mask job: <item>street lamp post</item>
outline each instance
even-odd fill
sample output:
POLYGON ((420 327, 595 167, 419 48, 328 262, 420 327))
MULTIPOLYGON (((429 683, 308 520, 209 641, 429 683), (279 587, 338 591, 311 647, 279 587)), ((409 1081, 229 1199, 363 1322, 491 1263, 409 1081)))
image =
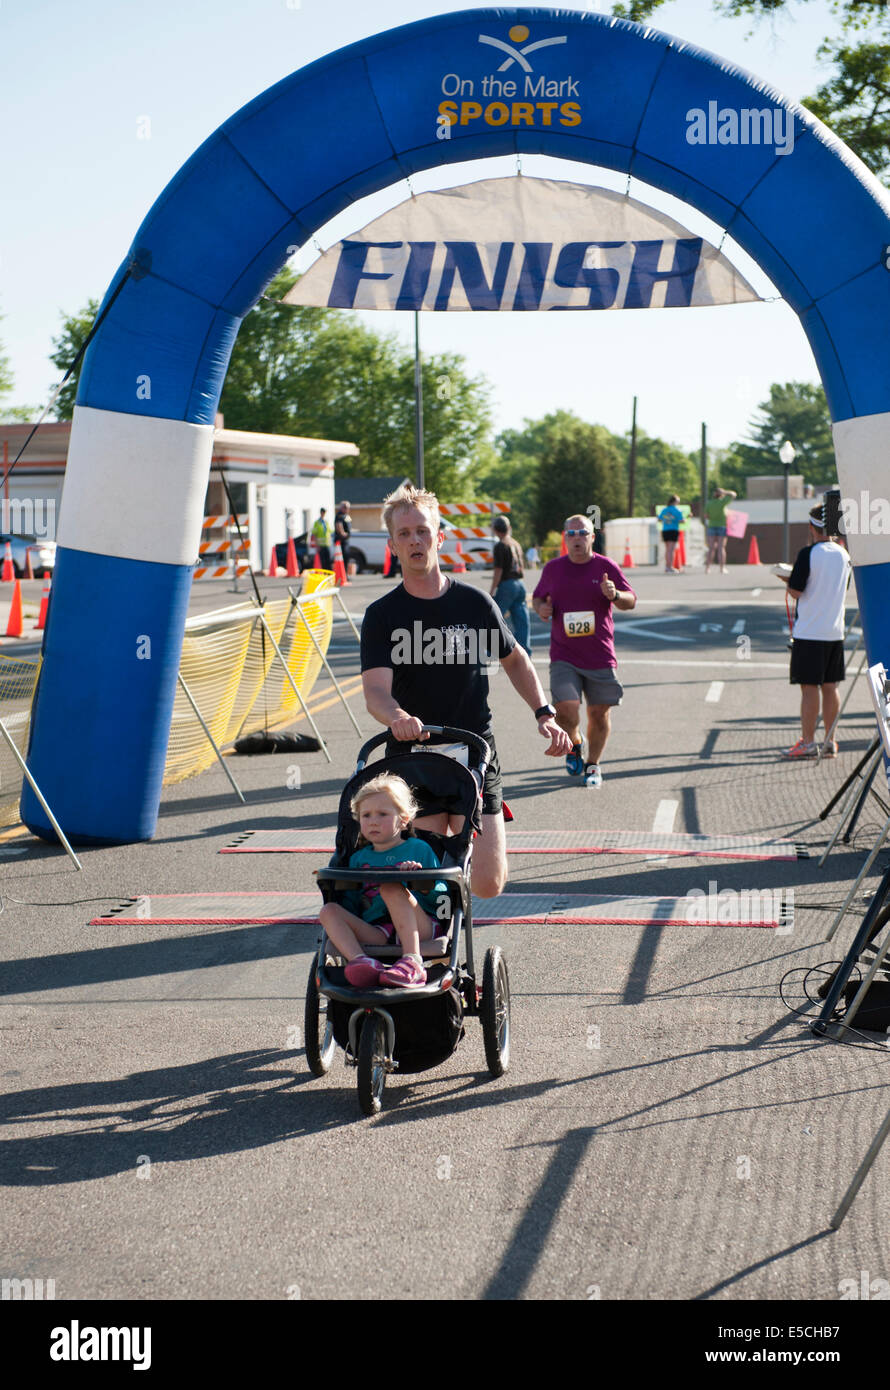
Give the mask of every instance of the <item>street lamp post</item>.
POLYGON ((783 537, 782 560, 787 563, 789 559, 789 470, 797 452, 789 440, 785 440, 779 451, 779 458, 783 465, 784 474, 783 511, 783 537))

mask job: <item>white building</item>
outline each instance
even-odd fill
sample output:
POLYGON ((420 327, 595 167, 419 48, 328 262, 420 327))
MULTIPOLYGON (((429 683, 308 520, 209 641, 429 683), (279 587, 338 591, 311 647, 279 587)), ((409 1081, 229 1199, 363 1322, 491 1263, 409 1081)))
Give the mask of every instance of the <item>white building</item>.
MULTIPOLYGON (((252 570, 267 568, 273 546, 309 529, 323 507, 333 525, 335 463, 339 458, 358 456, 358 447, 352 443, 228 430, 221 426, 215 429, 211 471, 204 516, 226 515, 231 512, 221 478, 224 473, 236 513, 248 515, 249 562, 252 570)), ((44 525, 42 538, 54 539, 63 493, 64 474, 71 426, 69 422, 42 423, 4 488, 2 496, 8 500, 7 514, 22 521, 31 515, 38 523, 42 517, 50 522, 49 533, 44 525)), ((32 424, 0 424, 0 446, 4 476, 30 433, 32 424)), ((132 517, 122 517, 121 526, 138 525, 139 498, 135 496, 132 517)), ((15 525, 16 532, 28 528, 15 525)))

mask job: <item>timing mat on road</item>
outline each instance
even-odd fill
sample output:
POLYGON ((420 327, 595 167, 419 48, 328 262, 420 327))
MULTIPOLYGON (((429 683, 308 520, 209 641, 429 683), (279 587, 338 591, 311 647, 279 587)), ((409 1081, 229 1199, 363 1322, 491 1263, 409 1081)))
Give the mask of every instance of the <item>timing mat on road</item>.
MULTIPOLYGON (((634 897, 615 895, 506 893, 491 899, 473 898, 473 924, 667 925, 752 927, 789 930, 793 911, 781 890, 708 895, 703 894, 678 897, 634 897)), ((124 900, 108 914, 91 920, 93 926, 188 925, 228 926, 278 924, 316 924, 321 903, 319 892, 265 892, 248 893, 204 893, 148 895, 124 900)))
MULTIPOLYGON (((544 831, 507 829, 506 834, 507 853, 572 854, 657 854, 742 860, 791 861, 809 856, 806 848, 784 840, 765 837, 633 831, 544 831)), ((219 853, 333 853, 335 847, 330 830, 294 829, 248 829, 219 853)))

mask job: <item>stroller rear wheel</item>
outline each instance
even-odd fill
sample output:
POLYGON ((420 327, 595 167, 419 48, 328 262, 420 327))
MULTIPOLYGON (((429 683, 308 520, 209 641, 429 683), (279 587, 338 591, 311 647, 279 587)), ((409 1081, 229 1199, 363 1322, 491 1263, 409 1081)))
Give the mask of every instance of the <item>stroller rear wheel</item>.
POLYGON ((363 1115, 372 1116, 379 1113, 386 1080, 386 1032, 383 1017, 374 1013, 367 1013, 362 1022, 357 1061, 357 1078, 359 1102, 363 1115))
POLYGON ((499 946, 488 950, 485 957, 480 1012, 487 1065, 492 1076, 498 1077, 504 1074, 509 1067, 510 1053, 510 1000, 509 981, 506 961, 499 946))
POLYGON ((304 1014, 304 1034, 306 1059, 310 1070, 315 1077, 323 1076, 330 1070, 336 1048, 332 1022, 328 1014, 328 1001, 320 997, 316 983, 316 974, 318 967, 318 958, 316 954, 312 959, 306 994, 304 1014))

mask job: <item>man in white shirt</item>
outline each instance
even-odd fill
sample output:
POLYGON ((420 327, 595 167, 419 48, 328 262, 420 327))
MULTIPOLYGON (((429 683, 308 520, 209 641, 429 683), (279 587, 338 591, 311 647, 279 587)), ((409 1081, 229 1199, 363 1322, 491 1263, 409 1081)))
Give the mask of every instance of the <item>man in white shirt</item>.
MULTIPOLYGON (((850 554, 835 539, 826 535, 823 510, 821 506, 812 509, 809 515, 810 544, 801 550, 787 579, 788 592, 798 602, 792 634, 790 682, 801 686, 801 716, 802 736, 784 755, 793 759, 817 757, 816 730, 820 709, 820 690, 823 725, 826 732, 833 726, 839 711, 838 683, 845 678, 843 638, 846 596, 851 574, 850 554)), ((823 756, 832 757, 837 755, 837 742, 831 741, 824 745, 823 756)))

